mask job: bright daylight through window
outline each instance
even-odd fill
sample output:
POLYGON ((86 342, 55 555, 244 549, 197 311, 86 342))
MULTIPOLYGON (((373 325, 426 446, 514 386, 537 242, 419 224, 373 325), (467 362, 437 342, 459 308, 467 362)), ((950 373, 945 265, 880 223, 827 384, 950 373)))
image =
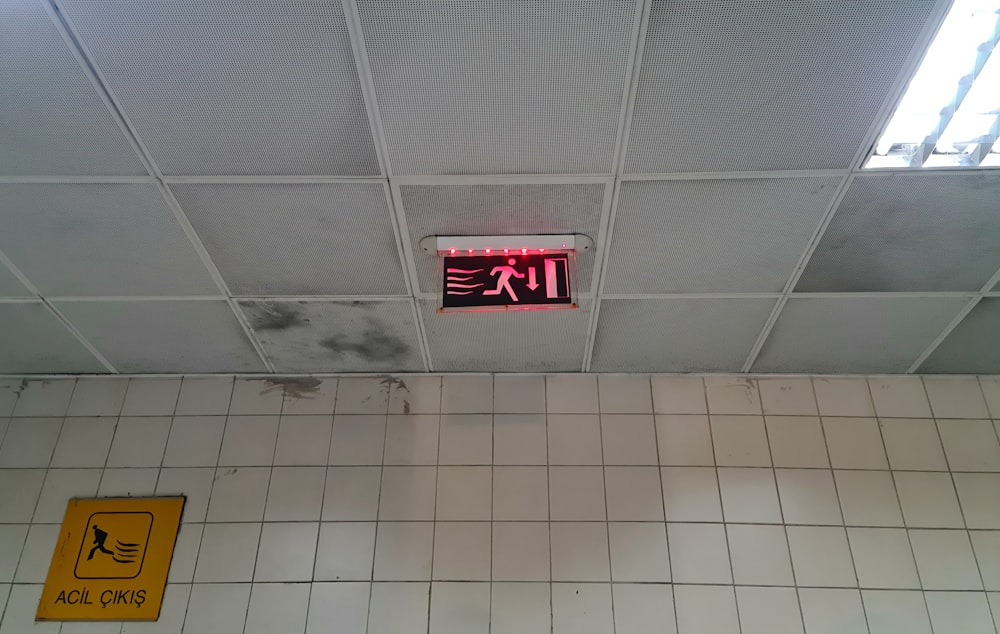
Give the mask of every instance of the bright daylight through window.
POLYGON ((1000 49, 996 46, 1000 35, 1000 0, 955 0, 875 149, 865 168, 902 167, 1000 167, 1000 145, 997 141, 1000 115, 1000 49))

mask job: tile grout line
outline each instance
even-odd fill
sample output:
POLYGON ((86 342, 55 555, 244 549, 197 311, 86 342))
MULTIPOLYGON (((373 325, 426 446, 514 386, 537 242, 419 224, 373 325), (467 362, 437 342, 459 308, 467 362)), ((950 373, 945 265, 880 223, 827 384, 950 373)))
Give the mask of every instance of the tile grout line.
POLYGON ((543 380, 545 401, 544 406, 545 410, 546 446, 546 483, 547 505, 547 521, 546 525, 547 535, 548 565, 549 573, 548 577, 549 605, 549 634, 554 633, 554 626, 553 571, 551 551, 552 535, 551 536, 552 519, 551 506, 552 502, 551 487, 551 461, 550 452, 551 444, 549 436, 549 399, 548 386, 551 375, 543 375, 543 380))
MULTIPOLYGON (((317 522, 316 542, 314 548, 314 553, 307 596, 306 611, 306 620, 305 627, 308 628, 308 619, 311 608, 311 603, 314 586, 317 582, 316 575, 316 569, 323 524, 323 512, 325 504, 326 487, 328 482, 330 455, 332 447, 334 413, 336 409, 336 401, 340 383, 338 379, 332 379, 336 384, 333 407, 330 414, 330 441, 327 445, 327 464, 323 466, 323 483, 317 522)), ((281 429, 284 418, 284 408, 288 395, 283 385, 282 388, 283 396, 277 436, 276 437, 276 450, 280 439, 281 429)))
MULTIPOLYGON (((663 467, 660 452, 660 445, 656 409, 656 401, 652 383, 652 376, 648 377, 654 437, 657 459, 657 464, 656 468, 660 490, 660 502, 663 521, 663 531, 667 553, 667 575, 670 586, 671 607, 674 617, 675 633, 677 627, 676 598, 674 588, 675 584, 670 555, 671 551, 669 536, 667 529, 667 513, 665 499, 665 488, 663 484, 663 467)), ((705 393, 703 381, 701 381, 703 398, 705 393)))
MULTIPOLYGON (((613 580, 611 565, 612 558, 610 540, 610 516, 608 510, 608 502, 605 457, 604 426, 603 422, 604 414, 601 407, 600 386, 600 377, 598 376, 595 381, 597 391, 596 395, 598 407, 598 425, 601 448, 601 465, 600 470, 602 478, 602 488, 605 514, 604 521, 608 559, 608 584, 610 612, 612 624, 612 634, 615 634, 614 609, 613 594, 611 584, 613 580)), ((552 557, 550 544, 550 561, 552 557)))
MULTIPOLYGON (((432 508, 433 514, 431 541, 430 569, 428 575, 427 620, 426 633, 431 634, 431 623, 434 579, 434 564, 437 518, 437 508, 440 465, 440 461, 443 416, 439 414, 437 456, 434 467, 435 473, 434 499, 432 508)), ((441 390, 439 409, 443 410, 444 402, 444 378, 442 377, 440 390, 441 390)), ((383 464, 385 460, 384 456, 385 448, 383 443, 383 464)), ((492 455, 492 438, 491 440, 491 457, 492 455)))

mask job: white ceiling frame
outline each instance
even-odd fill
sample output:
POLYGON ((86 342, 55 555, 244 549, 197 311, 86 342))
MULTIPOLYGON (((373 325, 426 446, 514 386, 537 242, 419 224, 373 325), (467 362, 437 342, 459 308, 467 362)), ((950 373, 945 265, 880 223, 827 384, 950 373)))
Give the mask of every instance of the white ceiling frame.
POLYGON ((819 169, 815 170, 782 170, 760 171, 714 172, 689 172, 621 174, 618 178, 622 181, 663 181, 720 180, 755 179, 810 178, 835 178, 847 176, 850 170, 844 169, 819 169))
POLYGON ((147 184, 156 182, 155 178, 150 176, 80 176, 66 175, 68 176, 0 176, 0 184, 147 184))

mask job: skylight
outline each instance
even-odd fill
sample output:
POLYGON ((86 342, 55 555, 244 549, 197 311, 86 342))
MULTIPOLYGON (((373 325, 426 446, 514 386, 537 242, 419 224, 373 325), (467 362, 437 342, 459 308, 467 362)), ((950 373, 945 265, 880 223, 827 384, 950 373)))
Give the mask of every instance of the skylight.
POLYGON ((1000 49, 997 45, 1000 38, 1000 0, 955 0, 897 108, 866 164, 865 168, 974 167, 1000 167, 1000 144, 998 140, 998 120, 1000 116, 1000 49))

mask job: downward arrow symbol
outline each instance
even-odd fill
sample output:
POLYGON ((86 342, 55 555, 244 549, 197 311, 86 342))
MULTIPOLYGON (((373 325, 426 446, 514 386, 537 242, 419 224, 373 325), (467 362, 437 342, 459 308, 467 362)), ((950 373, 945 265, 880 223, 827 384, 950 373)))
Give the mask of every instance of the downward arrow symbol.
POLYGON ((528 282, 526 285, 529 289, 533 291, 539 287, 539 285, 536 280, 536 271, 535 267, 528 267, 528 282))

